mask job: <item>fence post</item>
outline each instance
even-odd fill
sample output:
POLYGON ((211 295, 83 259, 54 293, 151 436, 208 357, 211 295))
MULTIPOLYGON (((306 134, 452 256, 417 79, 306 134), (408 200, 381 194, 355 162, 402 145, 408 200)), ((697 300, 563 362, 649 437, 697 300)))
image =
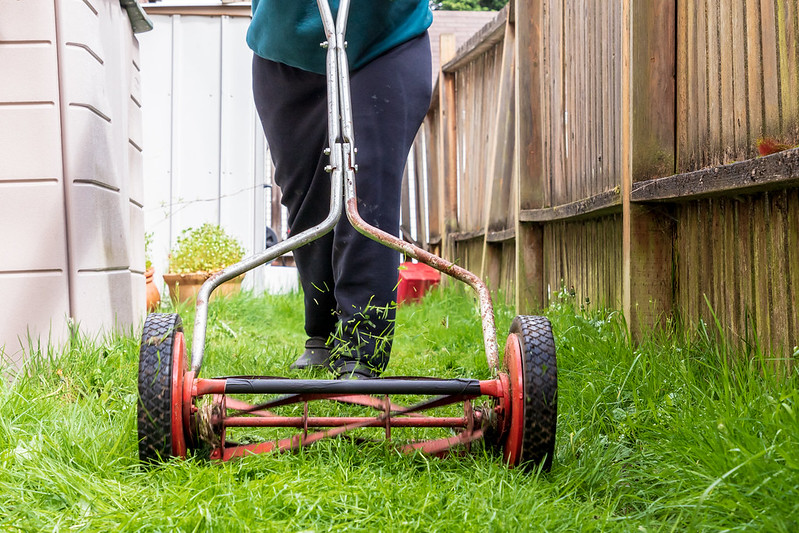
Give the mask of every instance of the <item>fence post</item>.
POLYGON ((448 73, 443 70, 443 66, 456 55, 456 40, 454 34, 442 34, 440 38, 439 97, 439 133, 438 137, 439 147, 438 173, 439 179, 439 204, 442 257, 452 259, 451 252, 450 235, 457 230, 457 152, 455 98, 455 78, 453 73, 448 73))
POLYGON ((631 203, 631 190, 634 182, 675 173, 675 144, 676 4, 669 0, 623 0, 622 73, 622 117, 623 309, 633 339, 640 339, 645 332, 664 326, 673 309, 673 218, 666 207, 631 203))
POLYGON ((505 244, 492 242, 490 238, 492 232, 515 229, 516 210, 509 210, 509 205, 516 203, 514 193, 516 177, 515 140, 515 28, 509 12, 504 25, 500 74, 495 98, 496 104, 496 112, 491 123, 488 140, 489 147, 486 177, 486 193, 484 201, 484 216, 482 252, 479 274, 493 290, 502 288, 501 272, 502 252, 505 244))
POLYGON ((513 13, 515 18, 516 65, 515 82, 515 163, 514 174, 517 197, 516 214, 516 263, 515 306, 518 314, 543 308, 544 300, 543 253, 544 249, 543 228, 541 224, 520 221, 520 210, 546 207, 548 178, 543 172, 544 149, 542 136, 541 99, 541 23, 543 15, 542 0, 515 0, 513 13))

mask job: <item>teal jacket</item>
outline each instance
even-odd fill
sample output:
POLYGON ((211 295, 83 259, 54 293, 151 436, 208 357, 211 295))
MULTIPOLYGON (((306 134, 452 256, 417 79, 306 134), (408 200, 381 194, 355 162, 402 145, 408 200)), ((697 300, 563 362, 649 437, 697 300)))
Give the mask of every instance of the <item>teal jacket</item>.
MULTIPOLYGON (((316 0, 252 0, 252 20, 247 33, 247 44, 259 57, 320 74, 325 74, 325 52, 319 45, 326 39, 316 0)), ((356 70, 388 50, 424 33, 433 21, 428 0, 351 0, 346 36, 347 54, 351 70, 356 70)), ((331 9, 336 16, 339 0, 330 0, 331 9)))

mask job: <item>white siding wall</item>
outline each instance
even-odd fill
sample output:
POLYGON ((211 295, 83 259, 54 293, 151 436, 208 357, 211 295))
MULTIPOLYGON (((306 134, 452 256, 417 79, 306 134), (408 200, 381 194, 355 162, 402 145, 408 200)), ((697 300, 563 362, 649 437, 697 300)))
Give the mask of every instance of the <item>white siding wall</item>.
MULTIPOLYGON (((150 14, 156 29, 140 36, 143 71, 142 78, 144 105, 144 138, 145 227, 153 236, 153 261, 158 276, 167 271, 169 251, 182 230, 209 222, 222 225, 228 232, 240 239, 249 254, 263 251, 265 241, 265 228, 269 220, 271 164, 252 98, 251 79, 252 54, 245 41, 249 17, 172 15, 150 14)), ((246 284, 257 289, 262 286, 263 268, 249 275, 246 284)))
POLYGON ((74 319, 84 333, 95 334, 113 327, 127 328, 141 320, 144 309, 143 203, 141 179, 141 122, 138 47, 126 15, 117 0, 74 0, 34 1, 0 0, 0 181, 0 308, 0 352, 18 364, 29 337, 57 344, 67 338, 67 317, 74 319))

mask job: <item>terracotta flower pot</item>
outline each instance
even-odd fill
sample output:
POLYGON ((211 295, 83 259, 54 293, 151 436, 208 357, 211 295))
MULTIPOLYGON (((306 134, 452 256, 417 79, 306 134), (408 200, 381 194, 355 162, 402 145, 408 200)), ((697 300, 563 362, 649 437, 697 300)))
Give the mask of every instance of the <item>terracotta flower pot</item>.
POLYGON ((151 267, 145 271, 146 291, 146 303, 148 312, 154 312, 158 307, 161 298, 160 293, 153 279, 155 270, 151 267))
MULTIPOLYGON (((200 272, 202 273, 168 274, 164 274, 163 278, 168 287, 171 299, 176 302, 193 302, 195 299, 202 285, 213 273, 200 272)), ((215 289, 211 296, 212 300, 220 295, 229 295, 240 292, 243 276, 239 276, 224 283, 215 289)))

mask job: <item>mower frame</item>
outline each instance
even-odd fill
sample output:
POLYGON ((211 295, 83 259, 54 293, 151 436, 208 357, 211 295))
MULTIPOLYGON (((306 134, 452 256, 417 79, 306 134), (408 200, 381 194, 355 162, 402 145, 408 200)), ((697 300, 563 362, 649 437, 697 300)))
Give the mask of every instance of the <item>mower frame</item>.
POLYGON ((505 346, 504 366, 500 364, 492 298, 487 286, 478 276, 457 265, 366 223, 358 213, 356 187, 357 165, 345 37, 350 1, 341 0, 335 21, 327 0, 317 0, 325 32, 327 90, 329 163, 326 168, 331 175, 330 210, 323 222, 213 275, 202 286, 197 297, 189 368, 180 318, 176 315, 150 315, 145 323, 140 356, 139 389, 139 417, 140 457, 147 462, 171 456, 185 457, 190 449, 210 444, 210 458, 225 460, 245 455, 276 450, 291 450, 364 427, 382 427, 389 441, 392 427, 443 427, 458 431, 453 437, 404 444, 402 449, 442 455, 481 438, 502 449, 507 464, 551 464, 554 449, 557 397, 557 371, 554 342, 548 319, 541 317, 517 316, 505 346), (221 284, 325 235, 338 223, 342 210, 359 233, 464 282, 474 289, 479 300, 485 355, 492 378, 487 380, 389 377, 366 380, 309 380, 259 376, 204 379, 198 376, 203 365, 210 295, 221 284), (298 427, 302 432, 290 438, 240 446, 226 441, 226 429, 232 427, 298 427), (322 417, 310 415, 309 403, 322 400, 361 405, 378 411, 374 417, 322 417), (424 411, 460 402, 464 405, 463 416, 431 416, 424 411), (431 397, 408 407, 392 403, 390 395, 422 395, 431 397), (279 396, 256 405, 229 397, 238 394, 266 394, 279 396), (303 404, 303 416, 279 416, 270 410, 290 404, 303 404), (483 396, 489 401, 475 407, 472 402, 483 396), (203 398, 212 400, 199 405, 203 398))

